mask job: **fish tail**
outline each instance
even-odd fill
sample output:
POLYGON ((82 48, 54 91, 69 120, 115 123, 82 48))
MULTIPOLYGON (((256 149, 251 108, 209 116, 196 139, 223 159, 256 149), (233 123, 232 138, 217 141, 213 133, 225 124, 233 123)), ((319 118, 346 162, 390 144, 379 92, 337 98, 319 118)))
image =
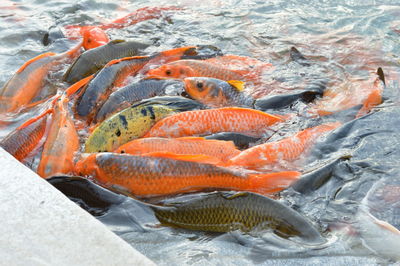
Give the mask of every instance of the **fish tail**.
POLYGON ((250 185, 249 190, 255 192, 265 194, 269 194, 281 191, 289 186, 295 181, 299 179, 302 173, 295 171, 282 171, 284 172, 268 173, 263 173, 251 174, 248 176, 250 180, 250 185))
POLYGON ((382 103, 382 91, 379 89, 374 89, 368 96, 366 100, 364 102, 361 108, 358 113, 357 112, 356 118, 366 115, 373 107, 382 103))

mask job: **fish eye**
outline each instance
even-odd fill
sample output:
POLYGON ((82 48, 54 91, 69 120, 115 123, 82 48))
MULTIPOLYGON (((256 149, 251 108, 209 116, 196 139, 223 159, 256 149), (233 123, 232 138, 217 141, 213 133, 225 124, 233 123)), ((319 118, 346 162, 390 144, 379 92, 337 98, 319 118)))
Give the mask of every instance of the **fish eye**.
POLYGON ((166 72, 166 75, 170 76, 172 74, 171 71, 172 70, 166 70, 165 74, 166 72))
POLYGON ((197 85, 196 83, 197 88, 198 88, 202 89, 203 87, 203 83, 201 82, 197 82, 197 85))

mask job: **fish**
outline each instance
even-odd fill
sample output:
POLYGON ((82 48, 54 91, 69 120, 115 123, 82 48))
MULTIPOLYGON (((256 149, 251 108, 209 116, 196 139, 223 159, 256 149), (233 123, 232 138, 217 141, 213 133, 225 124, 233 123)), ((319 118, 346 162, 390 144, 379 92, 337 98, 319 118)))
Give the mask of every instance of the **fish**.
POLYGON ((161 205, 150 205, 161 224, 185 229, 215 232, 229 232, 237 230, 255 235, 259 235, 267 230, 272 230, 281 237, 287 238, 296 236, 310 244, 324 244, 326 241, 314 224, 307 218, 291 208, 278 201, 252 192, 216 191, 217 192, 202 193, 180 196, 164 200, 161 205))
POLYGON ((158 104, 138 104, 123 110, 113 115, 105 120, 96 127, 88 138, 85 143, 85 152, 89 153, 92 152, 113 151, 120 146, 134 139, 142 137, 157 121, 176 112, 174 109, 158 104))
POLYGON ((98 27, 86 27, 83 32, 83 46, 85 50, 89 50, 101 46, 106 45, 110 41, 107 34, 100 28, 98 27))
POLYGON ((146 73, 147 77, 156 78, 172 78, 183 79, 189 77, 209 77, 224 80, 226 81, 231 80, 237 80, 246 81, 244 76, 231 70, 221 67, 205 61, 199 60, 178 60, 161 66, 150 70, 146 73))
POLYGON ((339 122, 331 122, 303 130, 290 137, 274 142, 269 142, 255 146, 243 151, 235 157, 229 160, 228 165, 240 166, 253 169, 254 168, 261 168, 273 164, 293 161, 297 159, 323 134, 335 129, 342 124, 339 122))
POLYGON ((219 133, 214 134, 206 136, 205 135, 205 139, 212 139, 219 140, 232 141, 238 149, 247 149, 251 143, 254 143, 260 140, 260 138, 247 135, 239 133, 231 132, 221 132, 219 133))
POLYGON ((173 80, 146 79, 126 86, 121 88, 110 94, 108 98, 97 113, 94 122, 100 122, 112 114, 129 107, 136 102, 145 99, 160 95, 165 93, 168 87, 183 87, 182 82, 173 80))
POLYGON ((144 7, 137 10, 123 17, 114 20, 110 22, 97 25, 90 26, 86 25, 82 26, 78 25, 66 25, 64 28, 65 33, 64 33, 67 38, 72 39, 77 39, 83 36, 86 31, 91 28, 98 28, 102 30, 114 29, 118 29, 122 28, 147 20, 152 19, 159 18, 163 16, 165 11, 176 11, 184 9, 179 7, 169 6, 171 7, 144 7))
POLYGON ((45 135, 46 130, 48 121, 48 116, 52 114, 52 110, 50 109, 44 112, 38 116, 30 119, 26 122, 8 134, 5 138, 0 141, 0 147, 4 149, 18 160, 23 161, 34 149, 38 147, 40 142, 45 135))
POLYGON ((104 68, 99 71, 93 79, 85 88, 82 97, 77 101, 76 108, 77 113, 82 118, 86 118, 90 123, 97 111, 108 97, 116 88, 125 86, 127 78, 135 75, 147 64, 151 65, 159 63, 160 64, 180 59, 184 55, 198 54, 195 46, 189 46, 187 47, 182 47, 160 52, 150 56, 138 56, 121 58, 110 61, 104 68))
POLYGON ((300 177, 300 173, 295 171, 272 173, 243 172, 222 167, 211 164, 158 157, 141 156, 113 153, 93 153, 78 161, 75 166, 75 173, 79 175, 88 176, 92 176, 99 182, 105 186, 123 190, 136 197, 148 197, 198 191, 204 189, 214 188, 252 191, 267 194, 278 192, 288 186, 300 177))
POLYGON ((240 152, 231 141, 212 140, 208 140, 201 137, 164 138, 154 137, 152 138, 142 138, 133 140, 121 146, 114 151, 117 153, 126 153, 134 155, 140 155, 155 152, 168 152, 177 154, 196 155, 200 154, 215 157, 222 161, 226 161, 231 158, 239 154, 240 152))
POLYGON ((52 121, 49 129, 49 133, 45 142, 44 145, 41 157, 37 170, 38 175, 45 178, 58 174, 68 174, 74 169, 74 159, 75 153, 79 151, 80 145, 79 137, 70 113, 68 109, 68 103, 69 101, 67 97, 63 96, 55 103, 52 121))
POLYGON ((64 75, 63 80, 69 83, 74 83, 90 75, 95 73, 106 65, 110 60, 126 57, 130 57, 138 55, 142 53, 149 45, 142 43, 132 41, 114 40, 102 46, 86 51, 80 55, 68 69, 64 75))
POLYGON ((323 97, 319 99, 309 108, 308 113, 314 115, 324 116, 333 114, 353 107, 359 105, 363 105, 356 117, 359 117, 366 114, 374 107, 381 103, 382 103, 382 94, 384 90, 385 84, 382 79, 382 76, 377 73, 372 73, 368 79, 351 78, 337 87, 331 87, 324 91, 323 97))
POLYGON ((55 70, 69 59, 75 59, 80 53, 82 43, 81 43, 67 52, 61 54, 57 54, 50 52, 42 54, 25 62, 4 86, 0 91, 0 113, 15 112, 32 103, 31 101, 38 95, 39 95, 46 82, 49 73, 55 70))
POLYGON ((185 90, 190 97, 208 106, 213 107, 239 106, 246 107, 253 107, 254 99, 249 95, 244 92, 244 83, 240 81, 225 81, 213 78, 201 77, 191 77, 183 79, 185 86, 185 90))
POLYGON ((283 118, 265 113, 254 109, 235 107, 226 107, 214 109, 189 111, 176 114, 165 118, 156 123, 144 137, 179 137, 199 135, 206 135, 221 132, 230 132, 245 133, 254 136, 261 136, 268 128, 276 123, 283 121, 283 118))

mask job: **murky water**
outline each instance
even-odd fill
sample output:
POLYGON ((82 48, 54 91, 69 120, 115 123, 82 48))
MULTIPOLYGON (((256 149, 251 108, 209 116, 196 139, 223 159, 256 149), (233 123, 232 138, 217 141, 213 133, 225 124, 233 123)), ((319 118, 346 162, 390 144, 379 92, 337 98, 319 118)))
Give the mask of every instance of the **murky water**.
MULTIPOLYGON (((316 168, 344 155, 351 155, 350 159, 341 161, 333 167, 332 173, 327 180, 314 190, 302 193, 290 189, 282 193, 282 201, 291 206, 317 223, 326 233, 329 243, 322 247, 304 247, 274 239, 270 234, 257 238, 235 232, 224 234, 214 234, 159 227, 152 213, 139 205, 131 199, 121 196, 120 201, 107 209, 94 214, 112 230, 140 251, 159 264, 239 264, 260 263, 264 265, 287 265, 312 264, 341 265, 390 263, 399 260, 400 246, 399 236, 376 224, 371 217, 365 214, 365 209, 376 217, 400 229, 400 133, 400 86, 400 1, 207 1, 184 0, 175 3, 187 9, 173 13, 166 19, 156 19, 142 22, 124 29, 107 31, 112 39, 131 39, 151 44, 148 53, 185 45, 208 44, 218 46, 224 53, 249 56, 272 63, 276 67, 262 78, 269 85, 265 90, 279 92, 311 86, 319 82, 331 86, 339 86, 349 80, 368 79, 370 72, 382 67, 386 75, 385 102, 368 115, 350 122, 343 113, 338 119, 347 123, 318 143, 313 152, 301 166, 301 170, 316 168), (289 51, 293 45, 310 60, 305 66, 289 59, 289 51)), ((0 87, 4 84, 23 63, 34 56, 48 51, 62 52, 75 45, 61 36, 61 26, 71 24, 96 24, 120 17, 141 7, 171 5, 169 1, 106 1, 22 1, 0 0, 0 87)), ((279 138, 316 122, 305 115, 282 128, 279 134, 270 139, 279 138)), ((285 111, 301 113, 306 107, 299 104, 285 111)))

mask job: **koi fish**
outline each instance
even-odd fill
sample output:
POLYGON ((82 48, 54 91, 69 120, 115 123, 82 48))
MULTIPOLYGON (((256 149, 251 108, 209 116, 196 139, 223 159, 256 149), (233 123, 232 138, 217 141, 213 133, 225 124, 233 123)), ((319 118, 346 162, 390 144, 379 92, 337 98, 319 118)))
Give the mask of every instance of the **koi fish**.
POLYGON ((156 104, 152 105, 146 105, 144 104, 130 107, 110 117, 97 126, 87 140, 85 144, 85 152, 93 152, 112 151, 124 144, 132 140, 143 136, 156 122, 165 117, 176 112, 174 109, 161 105, 156 104))
POLYGON ((188 47, 183 47, 161 52, 151 56, 139 56, 116 59, 111 61, 101 70, 97 73, 95 77, 87 86, 81 98, 77 103, 76 109, 79 116, 86 118, 90 122, 95 114, 95 113, 108 97, 116 88, 124 86, 127 78, 135 75, 147 64, 164 63, 180 59, 184 55, 198 54, 195 46, 190 46, 188 47))
POLYGON ((26 62, 0 90, 0 113, 11 112, 17 111, 18 109, 27 105, 38 95, 39 95, 46 81, 46 78, 50 72, 54 70, 68 59, 72 59, 79 55, 82 44, 79 44, 74 48, 62 54, 48 53, 42 54, 26 62))
POLYGON ((197 60, 179 60, 161 66, 157 68, 149 70, 146 75, 153 78, 174 78, 181 79, 189 77, 209 77, 224 80, 246 80, 244 76, 236 72, 213 64, 205 61, 197 60))
POLYGON ((117 153, 126 153, 134 155, 140 155, 155 152, 168 152, 178 154, 183 154, 194 155, 200 154, 215 157, 222 161, 226 161, 230 158, 237 156, 240 152, 231 141, 209 140, 199 137, 185 137, 173 139, 171 138, 162 138, 155 137, 151 138, 145 138, 133 140, 123 145, 114 151, 117 153))
POLYGON ((146 197, 196 191, 209 188, 231 189, 253 191, 267 194, 279 191, 286 187, 299 178, 300 172, 284 172, 263 174, 257 173, 243 173, 239 171, 216 166, 211 164, 163 158, 111 153, 99 153, 92 154, 77 162, 75 169, 76 173, 83 175, 92 175, 96 180, 109 187, 119 187, 126 190, 133 195, 140 197, 146 197))
POLYGON ((222 192, 200 193, 175 197, 161 202, 165 206, 153 205, 148 205, 153 209, 158 220, 163 224, 192 230, 196 230, 216 232, 227 232, 238 230, 255 234, 260 234, 263 230, 272 229, 280 233, 279 235, 287 237, 293 236, 297 236, 310 243, 317 243, 321 244, 326 242, 320 233, 310 221, 294 210, 278 201, 264 196, 249 192, 235 192, 222 192))
POLYGON ((173 11, 182 10, 183 8, 171 6, 169 7, 147 7, 141 8, 121 18, 115 20, 111 22, 94 26, 89 26, 69 25, 65 26, 65 36, 71 39, 76 39, 84 35, 85 32, 93 28, 97 28, 102 30, 106 30, 114 28, 114 29, 118 29, 130 26, 138 23, 142 21, 163 17, 165 11, 173 11))
POLYGON ((100 28, 98 27, 91 27, 89 26, 84 29, 82 34, 83 38, 83 46, 85 50, 89 50, 101 46, 106 45, 109 41, 108 35, 100 28))
POLYGON ((258 145, 243 151, 235 157, 229 160, 228 165, 241 166, 248 168, 260 168, 271 164, 275 164, 281 161, 293 161, 299 158, 300 155, 303 154, 306 149, 316 141, 319 136, 336 128, 342 124, 338 122, 329 123, 306 129, 290 137, 274 142, 270 142, 258 145))
POLYGON ((145 99, 159 95, 164 94, 168 87, 183 87, 183 83, 179 81, 169 80, 164 80, 150 79, 148 80, 142 80, 136 83, 131 84, 121 88, 114 92, 110 94, 108 98, 97 113, 94 122, 100 122, 110 115, 117 112, 121 110, 129 107, 136 102, 145 99))
MULTIPOLYGON (((329 115, 341 111, 345 110, 358 105, 363 105, 357 117, 361 116, 367 113, 375 106, 382 103, 382 95, 384 88, 384 80, 382 80, 383 75, 375 75, 366 80, 350 80, 346 82, 339 87, 330 88, 324 91, 322 98, 316 101, 309 111, 311 113, 315 113, 321 116, 329 115)), ((379 72, 383 73, 380 67, 380 71, 379 72)))
POLYGON ((142 43, 130 41, 126 42, 122 40, 114 40, 100 47, 86 51, 79 56, 75 61, 68 69, 63 78, 66 82, 70 83, 74 83, 90 75, 95 73, 106 65, 110 60, 126 57, 130 57, 135 56, 139 54, 149 46, 142 43))
POLYGON ((44 178, 57 174, 66 174, 70 173, 74 166, 73 161, 75 153, 79 150, 80 145, 79 138, 72 119, 68 109, 68 98, 63 97, 54 105, 54 113, 48 136, 45 143, 39 165, 38 166, 37 173, 44 178))
POLYGON ((48 114, 49 115, 53 112, 49 109, 40 115, 29 120, 7 135, 4 139, 0 141, 0 146, 18 160, 21 161, 27 157, 39 144, 41 140, 44 136, 46 131, 48 114))
POLYGON ((185 78, 184 81, 185 86, 185 90, 191 98, 197 100, 206 105, 213 107, 238 106, 250 107, 253 106, 254 100, 251 96, 246 94, 244 91, 244 83, 240 81, 225 81, 213 78, 199 77, 192 77, 190 78, 185 78))
POLYGON ((263 134, 268 127, 278 122, 282 122, 283 118, 252 109, 233 107, 215 109, 190 111, 179 113, 165 118, 155 124, 151 129, 144 137, 180 137, 198 135, 204 135, 222 132, 230 132, 247 133, 253 136, 259 136, 263 134))

